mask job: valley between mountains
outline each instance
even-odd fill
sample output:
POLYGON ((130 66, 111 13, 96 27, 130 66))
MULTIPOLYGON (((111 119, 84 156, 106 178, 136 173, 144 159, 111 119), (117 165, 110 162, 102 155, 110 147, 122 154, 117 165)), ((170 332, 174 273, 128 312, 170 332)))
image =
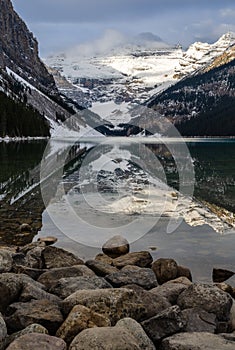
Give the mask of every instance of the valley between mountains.
POLYGON ((57 137, 83 135, 97 136, 101 134, 119 136, 148 133, 145 129, 146 122, 144 113, 139 113, 138 107, 152 108, 155 112, 155 116, 147 126, 150 130, 161 116, 167 117, 178 129, 183 136, 233 136, 235 131, 234 73, 235 55, 235 34, 228 32, 212 44, 196 42, 185 50, 178 43, 173 47, 164 42, 157 36, 151 33, 143 33, 126 41, 105 52, 99 52, 89 55, 78 47, 41 59, 39 55, 37 41, 24 22, 15 11, 10 0, 0 0, 0 7, 0 116, 0 137, 57 137), (141 127, 131 127, 132 120, 141 127))

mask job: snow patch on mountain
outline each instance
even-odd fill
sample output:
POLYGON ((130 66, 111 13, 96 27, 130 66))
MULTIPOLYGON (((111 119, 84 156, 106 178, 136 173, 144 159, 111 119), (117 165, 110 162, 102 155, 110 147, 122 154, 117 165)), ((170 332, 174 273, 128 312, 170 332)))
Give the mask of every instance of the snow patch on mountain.
POLYGON ((235 34, 231 33, 224 34, 218 41, 212 44, 197 42, 193 44, 185 51, 179 46, 171 47, 150 33, 144 33, 134 40, 130 41, 111 49, 109 53, 101 54, 90 57, 78 54, 78 51, 71 50, 67 52, 53 56, 48 57, 45 61, 48 65, 55 69, 73 85, 72 89, 64 89, 58 85, 58 88, 70 97, 83 96, 84 100, 83 105, 92 109, 96 113, 105 115, 105 119, 111 121, 116 125, 124 120, 128 121, 128 113, 119 112, 124 108, 128 110, 131 104, 140 104, 163 91, 170 86, 175 84, 181 79, 189 74, 195 73, 200 69, 209 65, 215 58, 219 56, 230 47, 235 44, 235 34), (85 90, 85 94, 76 93, 76 89, 81 92, 85 90), (102 108, 100 104, 105 104, 102 108), (103 111, 108 111, 108 115, 103 111))

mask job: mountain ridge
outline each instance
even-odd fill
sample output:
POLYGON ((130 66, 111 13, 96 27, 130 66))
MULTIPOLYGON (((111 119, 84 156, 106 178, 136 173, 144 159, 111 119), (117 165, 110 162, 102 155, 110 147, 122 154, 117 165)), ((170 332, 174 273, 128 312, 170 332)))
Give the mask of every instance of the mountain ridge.
POLYGON ((193 44, 185 52, 180 46, 172 47, 162 42, 162 47, 149 48, 138 46, 132 44, 119 51, 111 50, 109 55, 86 58, 79 57, 71 51, 59 55, 51 56, 45 59, 46 64, 56 70, 71 83, 79 89, 86 88, 86 94, 87 106, 91 106, 95 102, 109 102, 107 101, 143 103, 151 97, 170 86, 175 84, 184 77, 206 67, 211 62, 227 50, 231 45, 235 44, 235 34, 231 33, 227 33, 217 40, 214 44, 210 44, 197 42, 193 44))

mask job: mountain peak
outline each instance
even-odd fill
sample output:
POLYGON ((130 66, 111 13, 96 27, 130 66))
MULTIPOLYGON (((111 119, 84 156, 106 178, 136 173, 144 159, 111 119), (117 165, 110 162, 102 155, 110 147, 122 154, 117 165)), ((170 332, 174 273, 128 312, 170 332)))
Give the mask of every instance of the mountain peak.
POLYGON ((235 33, 230 31, 226 33, 221 36, 215 44, 216 45, 221 46, 222 44, 222 46, 226 45, 227 46, 235 44, 235 33))
POLYGON ((163 42, 163 40, 158 36, 150 32, 145 32, 141 33, 136 36, 136 40, 138 40, 146 42, 163 42))

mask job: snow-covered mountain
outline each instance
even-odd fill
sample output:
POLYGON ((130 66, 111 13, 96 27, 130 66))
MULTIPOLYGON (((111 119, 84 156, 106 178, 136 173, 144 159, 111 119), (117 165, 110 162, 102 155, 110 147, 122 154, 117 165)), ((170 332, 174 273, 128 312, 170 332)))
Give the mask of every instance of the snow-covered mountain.
POLYGON ((208 66, 213 60, 219 56, 235 43, 235 34, 231 33, 224 34, 218 41, 212 44, 197 42, 193 44, 185 51, 178 45, 171 47, 165 43, 158 37, 150 33, 143 33, 137 38, 112 49, 109 53, 101 54, 100 53, 92 57, 86 57, 78 48, 73 50, 49 57, 45 59, 46 64, 56 70, 72 84, 69 88, 62 85, 57 81, 58 88, 64 93, 75 99, 86 107, 91 107, 93 104, 93 111, 97 105, 100 112, 100 103, 107 103, 111 101, 116 103, 116 111, 121 103, 141 103, 153 96, 163 91, 170 86, 175 84, 184 77, 208 66))

